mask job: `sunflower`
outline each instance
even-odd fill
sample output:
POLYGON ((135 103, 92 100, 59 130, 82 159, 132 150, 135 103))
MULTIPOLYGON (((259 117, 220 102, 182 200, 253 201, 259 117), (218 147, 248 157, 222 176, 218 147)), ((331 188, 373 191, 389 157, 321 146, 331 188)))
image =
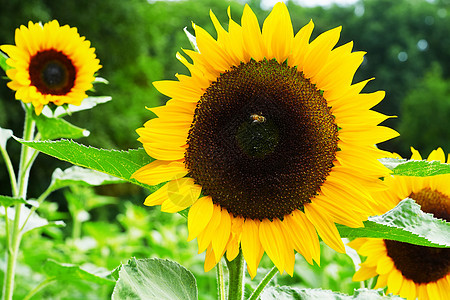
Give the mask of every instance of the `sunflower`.
POLYGON ((70 104, 79 105, 86 96, 86 90, 90 89, 95 78, 93 74, 101 68, 99 61, 94 53, 95 49, 90 47, 91 43, 77 33, 77 28, 59 25, 58 21, 54 20, 45 24, 29 22, 28 27, 22 26, 15 31, 15 45, 1 45, 0 49, 9 56, 7 64, 13 68, 6 71, 7 76, 12 80, 8 83, 8 87, 15 91, 15 98, 26 103, 32 103, 35 109, 36 115, 40 114, 44 106, 50 103, 57 105, 70 104))
MULTIPOLYGON (((375 288, 388 287, 387 292, 399 295, 408 299, 447 299, 450 292, 450 248, 436 248, 414 245, 402 242, 380 239, 359 238, 349 243, 351 247, 357 250, 360 255, 367 256, 365 262, 361 264, 361 268, 355 273, 353 280, 358 281, 369 279, 378 275, 377 283, 375 288)), ((414 199, 421 207, 424 212, 432 213, 434 217, 450 221, 450 174, 445 174, 427 177, 390 176, 385 179, 389 187, 386 191, 375 193, 374 198, 385 207, 379 206, 379 214, 383 213, 392 208, 403 199, 408 197, 414 199)), ((429 154, 428 161, 436 160, 445 163, 445 155, 442 149, 438 148, 429 154)), ((411 147, 413 154, 411 159, 422 160, 420 153, 411 147)), ((446 162, 450 164, 450 156, 446 162)))
POLYGON ((394 130, 376 125, 388 117, 368 109, 383 100, 384 92, 380 91, 369 94, 360 93, 367 81, 351 85, 353 76, 363 59, 364 52, 352 52, 352 42, 333 49, 340 37, 340 27, 327 31, 309 43, 314 24, 312 20, 295 35, 287 8, 283 3, 277 3, 260 29, 257 18, 247 4, 244 9, 240 25, 233 21, 228 10, 229 20, 228 31, 224 29, 211 11, 210 16, 217 32, 217 41, 200 27, 193 24, 198 51, 183 50, 190 60, 177 52, 177 58, 190 70, 190 76, 176 74, 178 81, 158 81, 153 84, 160 92, 171 98, 164 106, 149 109, 158 117, 147 122, 137 130, 146 152, 156 160, 136 171, 133 175, 138 181, 152 185, 168 182, 157 191, 146 198, 144 205, 162 205, 161 211, 174 213, 190 207, 188 215, 188 241, 197 238, 199 253, 206 250, 205 271, 211 270, 226 252, 227 260, 234 260, 241 248, 251 278, 255 276, 261 258, 265 252, 281 272, 293 275, 295 250, 302 254, 309 263, 320 262, 318 233, 324 242, 337 251, 344 252, 344 247, 334 222, 353 227, 360 227, 369 214, 371 198, 369 191, 383 188, 382 182, 376 178, 387 175, 387 170, 376 160, 386 155, 373 145, 399 135, 394 130))

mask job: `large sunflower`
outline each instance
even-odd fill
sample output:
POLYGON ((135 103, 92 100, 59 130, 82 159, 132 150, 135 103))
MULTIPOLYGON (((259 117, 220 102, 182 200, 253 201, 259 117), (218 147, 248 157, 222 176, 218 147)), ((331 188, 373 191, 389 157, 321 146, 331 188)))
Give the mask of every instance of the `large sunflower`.
MULTIPOLYGON (((378 275, 377 283, 375 288, 388 287, 388 293, 397 294, 408 299, 430 299, 434 300, 447 299, 450 294, 450 248, 435 248, 420 246, 391 240, 360 238, 348 244, 367 258, 355 274, 353 280, 358 281, 365 280, 378 275)), ((450 221, 450 174, 426 177, 390 176, 385 179, 389 187, 387 191, 377 193, 373 196, 381 204, 378 213, 383 213, 392 208, 401 200, 408 197, 414 199, 421 207, 424 212, 431 213, 436 217, 450 221)), ((438 148, 429 155, 428 161, 437 160, 445 164, 445 155, 442 149, 438 148)), ((417 160, 422 160, 421 156, 416 150, 412 149, 413 154, 411 158, 417 160)), ((450 164, 450 156, 446 162, 450 164)))
POLYGON ((59 25, 58 21, 54 20, 45 24, 29 22, 28 27, 22 26, 15 31, 15 45, 1 45, 0 49, 8 54, 9 58, 6 63, 12 67, 6 73, 11 80, 7 86, 16 91, 16 99, 33 104, 36 114, 40 114, 44 106, 50 103, 57 105, 70 104, 79 105, 86 96, 86 90, 90 89, 95 78, 93 74, 101 68, 99 61, 94 53, 95 49, 90 47, 91 43, 77 33, 77 28, 59 25))
POLYGON ((162 211, 174 213, 189 207, 188 222, 189 240, 197 238, 200 253, 206 250, 205 270, 211 269, 226 252, 227 258, 233 261, 241 247, 250 275, 254 278, 262 255, 265 251, 281 273, 285 271, 292 275, 294 266, 294 250, 302 254, 309 263, 320 262, 318 233, 325 243, 341 253, 345 250, 334 222, 353 227, 363 226, 362 221, 368 217, 371 198, 365 187, 376 190, 383 186, 376 178, 386 175, 386 169, 376 160, 385 154, 376 148, 375 144, 397 136, 396 132, 388 128, 375 126, 388 117, 368 109, 383 100, 384 92, 360 94, 367 81, 352 85, 353 76, 363 59, 364 52, 352 52, 352 42, 333 49, 339 38, 341 27, 325 32, 309 43, 313 27, 312 21, 294 35, 288 10, 283 3, 277 3, 265 21, 261 31, 256 16, 246 4, 240 26, 230 18, 228 30, 223 29, 214 14, 209 13, 218 35, 216 41, 201 27, 193 25, 199 52, 184 50, 193 63, 178 53, 177 58, 190 70, 191 76, 177 75, 178 81, 161 81, 153 83, 159 91, 171 98, 166 105, 150 109, 158 116, 137 130, 146 152, 157 160, 139 169, 133 176, 138 180, 151 185, 169 182, 145 200, 144 205, 162 205, 162 211))

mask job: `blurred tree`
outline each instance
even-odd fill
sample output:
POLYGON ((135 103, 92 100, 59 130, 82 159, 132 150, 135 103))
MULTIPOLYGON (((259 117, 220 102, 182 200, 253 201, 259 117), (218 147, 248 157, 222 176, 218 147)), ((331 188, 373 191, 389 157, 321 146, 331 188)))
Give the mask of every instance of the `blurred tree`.
POLYGON ((450 131, 448 126, 448 122, 450 114, 450 81, 443 78, 443 71, 439 65, 434 64, 430 71, 426 73, 422 81, 417 84, 417 86, 406 94, 401 107, 401 118, 399 124, 399 130, 402 135, 403 146, 402 150, 408 154, 409 148, 411 145, 422 153, 429 153, 440 145, 446 152, 450 151, 450 131))

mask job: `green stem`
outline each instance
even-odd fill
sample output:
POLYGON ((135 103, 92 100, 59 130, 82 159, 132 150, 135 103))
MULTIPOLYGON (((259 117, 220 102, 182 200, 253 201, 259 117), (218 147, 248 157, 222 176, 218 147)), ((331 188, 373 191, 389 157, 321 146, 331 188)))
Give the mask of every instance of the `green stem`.
POLYGON ((79 211, 77 210, 74 215, 73 217, 72 234, 72 241, 75 243, 81 236, 81 228, 82 222, 79 221, 79 217, 78 215, 79 211))
POLYGON ((14 169, 9 156, 6 150, 2 147, 0 147, 0 152, 1 152, 5 162, 10 178, 12 193, 12 195, 17 196, 18 194, 17 180, 15 174, 14 169))
POLYGON ((274 266, 266 275, 258 285, 256 289, 253 292, 248 300, 257 300, 263 290, 267 285, 273 278, 277 273, 278 272, 276 267, 274 266))
POLYGON ((53 192, 53 189, 50 188, 50 185, 39 197, 36 201, 37 201, 37 204, 31 208, 29 213, 28 215, 23 223, 22 227, 20 229, 22 232, 24 228, 32 214, 39 208, 43 201, 47 198, 49 194, 53 192))
POLYGON ((218 291, 218 299, 221 300, 225 300, 225 291, 224 276, 223 265, 222 260, 220 260, 217 265, 216 268, 216 275, 218 291))
POLYGON ((28 300, 32 298, 35 294, 45 287, 51 283, 55 282, 56 281, 56 277, 50 277, 48 278, 42 282, 26 295, 23 299, 24 300, 28 300))
MULTIPOLYGON (((11 300, 13 296, 14 286, 14 281, 17 257, 21 240, 22 234, 20 226, 20 218, 23 204, 15 204, 15 215, 12 227, 12 233, 10 238, 10 242, 7 246, 8 251, 6 252, 7 260, 6 270, 4 278, 3 293, 2 299, 11 300)), ((31 164, 29 161, 33 154, 30 155, 30 148, 24 145, 22 145, 18 177, 17 190, 17 194, 13 195, 16 197, 20 197, 26 200, 29 175, 31 164)), ((33 140, 35 125, 32 115, 33 108, 30 106, 25 106, 25 121, 23 139, 29 141, 33 140)))
POLYGON ((244 260, 243 255, 241 250, 236 258, 231 261, 226 260, 227 266, 229 271, 228 294, 228 300, 242 300, 243 296, 243 291, 244 283, 243 285, 244 277, 244 260))
POLYGON ((7 250, 8 252, 12 252, 11 246, 10 227, 9 223, 8 210, 6 206, 4 206, 5 212, 5 222, 6 240, 7 250))

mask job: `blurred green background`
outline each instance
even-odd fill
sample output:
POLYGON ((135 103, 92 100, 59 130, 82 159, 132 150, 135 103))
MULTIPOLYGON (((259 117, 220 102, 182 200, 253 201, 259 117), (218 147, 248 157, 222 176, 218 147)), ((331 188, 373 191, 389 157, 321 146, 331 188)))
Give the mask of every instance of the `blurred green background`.
MULTIPOLYGON (((233 18, 239 22, 245 1, 189 0, 180 1, 112 0, 90 0, 64 1, 42 0, 0 0, 0 44, 14 44, 14 29, 33 20, 45 22, 56 19, 62 24, 77 27, 81 35, 91 41, 103 66, 98 75, 111 81, 109 85, 97 85, 92 95, 111 95, 112 101, 85 112, 75 114, 66 120, 91 131, 91 135, 78 142, 102 148, 126 149, 140 147, 135 130, 152 116, 144 107, 162 105, 167 99, 153 88, 152 81, 175 78, 174 73, 188 74, 187 69, 175 59, 175 52, 191 47, 182 29, 187 26, 192 33, 191 20, 216 36, 208 14, 211 8, 223 24, 228 24, 226 10, 230 5, 233 18)), ((386 90, 386 98, 375 110, 398 117, 384 123, 400 132, 400 137, 379 146, 409 158, 409 147, 413 146, 425 155, 439 146, 450 152, 450 133, 448 120, 450 113, 450 0, 364 0, 348 6, 302 7, 291 1, 287 2, 295 32, 312 19, 315 24, 314 37, 326 30, 343 25, 340 44, 354 40, 354 49, 366 51, 365 60, 355 76, 355 82, 375 77, 363 91, 386 90)), ((202 257, 196 254, 196 243, 186 243, 186 221, 179 216, 160 213, 158 208, 142 207, 146 192, 133 186, 124 184, 94 189, 81 189, 77 188, 53 194, 42 210, 42 215, 51 220, 64 219, 67 227, 30 232, 24 239, 18 285, 27 290, 40 279, 39 268, 48 256, 62 262, 89 263, 111 270, 130 256, 172 258, 194 271, 201 286, 201 299, 215 298, 215 272, 202 273, 202 257), (87 213, 89 219, 79 222, 73 218, 73 209, 78 209, 87 213), (84 203, 82 208, 73 207, 75 202, 84 203), (80 244, 69 241, 85 241, 80 244)), ((358 284, 349 282, 353 268, 349 257, 325 250, 322 272, 317 273, 300 258, 294 278, 281 276, 278 283, 304 287, 323 287, 350 293, 358 284), (342 280, 344 272, 349 280, 342 280)), ((15 101, 13 92, 6 88, 7 79, 0 81, 0 127, 13 129, 15 136, 21 136, 23 116, 19 101, 15 101)), ((32 171, 29 197, 37 197, 49 183, 51 174, 56 167, 64 168, 70 165, 40 154, 32 171)), ((75 288, 78 292, 66 291, 64 285, 56 286, 45 298, 64 299, 108 297, 112 287, 95 288, 95 284, 77 284, 75 288)), ((9 181, 3 161, 0 159, 0 194, 10 196, 9 181)), ((262 9, 259 0, 248 1, 261 23, 269 12, 262 9)), ((13 162, 18 162, 19 146, 11 141, 8 146, 13 162)), ((269 261, 263 261, 263 267, 270 267, 269 261)))

